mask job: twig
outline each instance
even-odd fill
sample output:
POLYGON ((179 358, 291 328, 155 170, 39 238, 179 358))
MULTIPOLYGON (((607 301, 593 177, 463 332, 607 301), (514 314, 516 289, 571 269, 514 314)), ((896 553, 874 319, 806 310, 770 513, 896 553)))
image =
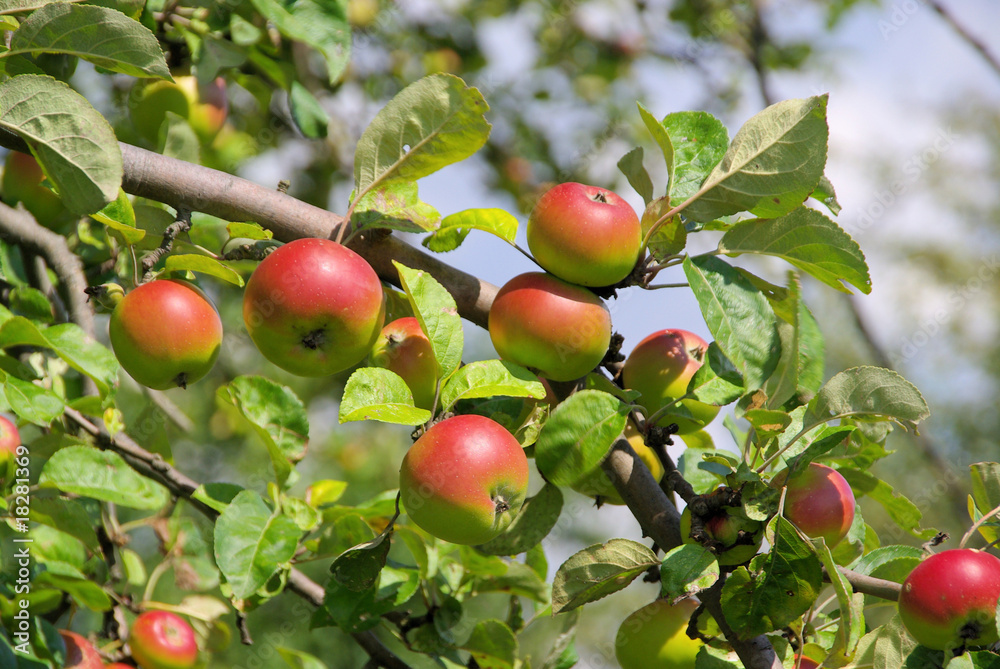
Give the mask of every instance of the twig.
POLYGON ((984 42, 972 34, 956 20, 952 13, 937 0, 929 0, 929 4, 956 33, 979 53, 993 70, 1000 75, 1000 60, 989 51, 984 42))
POLYGON ((178 208, 176 220, 164 230, 160 246, 144 255, 141 262, 142 277, 136 277, 136 282, 145 281, 152 269, 160 259, 172 250, 174 240, 178 235, 191 230, 191 211, 184 208, 178 208))

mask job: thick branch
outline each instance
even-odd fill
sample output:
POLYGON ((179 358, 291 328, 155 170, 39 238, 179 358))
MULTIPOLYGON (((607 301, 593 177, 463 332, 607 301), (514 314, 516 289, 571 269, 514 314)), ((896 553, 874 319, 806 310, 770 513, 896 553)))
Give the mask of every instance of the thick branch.
POLYGON ((895 582, 877 578, 858 573, 844 567, 838 567, 838 571, 845 577, 852 586, 854 591, 892 601, 897 601, 901 590, 901 585, 895 582))

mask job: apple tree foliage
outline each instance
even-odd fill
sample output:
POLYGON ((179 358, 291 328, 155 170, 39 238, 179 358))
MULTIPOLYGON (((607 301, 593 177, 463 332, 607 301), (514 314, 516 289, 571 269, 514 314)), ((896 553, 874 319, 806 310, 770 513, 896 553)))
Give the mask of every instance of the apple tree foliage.
MULTIPOLYGON (((802 297, 802 281, 814 279, 837 291, 869 293, 872 279, 861 248, 834 220, 840 208, 825 171, 828 134, 825 96, 779 102, 755 114, 732 137, 719 119, 698 110, 658 119, 640 104, 634 113, 651 140, 624 155, 618 166, 644 202, 645 259, 622 290, 649 288, 660 270, 680 265, 714 341, 685 397, 734 410, 725 422, 732 444, 689 446, 659 486, 621 437, 636 394, 617 386, 614 355, 577 383, 557 384, 558 404, 547 405, 545 388, 532 371, 498 359, 464 363, 463 319, 483 326, 490 293, 429 254, 454 250, 471 234, 493 234, 497 244, 515 244, 518 220, 503 209, 470 209, 443 217, 419 196, 418 180, 480 151, 490 136, 488 99, 455 75, 437 74, 416 80, 385 104, 360 136, 353 158, 353 188, 342 218, 290 203, 292 198, 206 170, 196 192, 171 190, 186 161, 225 167, 249 154, 237 145, 203 145, 185 117, 168 113, 155 149, 162 159, 117 139, 140 141, 68 83, 80 61, 124 90, 137 78, 166 79, 185 57, 205 82, 220 76, 257 101, 283 91, 290 123, 308 138, 322 138, 330 118, 288 63, 309 57, 332 84, 350 64, 350 29, 340 3, 252 1, 179 12, 128 0, 83 4, 6 0, 0 3, 0 23, 10 38, 0 57, 0 144, 33 155, 66 209, 57 219, 37 221, 4 205, 2 214, 4 300, 0 313, 0 404, 16 417, 32 457, 27 478, 10 462, 3 473, 0 667, 62 667, 66 650, 55 631, 80 617, 108 660, 123 658, 128 623, 143 608, 166 608, 187 615, 199 636, 203 667, 230 642, 232 620, 249 643, 246 621, 282 599, 301 597, 310 607, 302 626, 324 636, 334 629, 354 639, 375 665, 563 669, 578 663, 574 630, 583 607, 644 577, 658 579, 664 598, 700 597, 691 630, 705 641, 698 667, 789 666, 798 651, 832 666, 994 666, 998 657, 984 650, 947 655, 918 646, 883 606, 924 553, 913 545, 934 539, 917 507, 867 470, 891 454, 884 445, 892 429, 913 430, 930 413, 918 389, 892 370, 859 366, 825 377, 823 335, 802 297), (483 546, 461 547, 437 540, 400 515, 392 485, 366 500, 347 503, 351 483, 300 469, 310 435, 308 404, 291 385, 260 374, 210 375, 214 402, 256 436, 269 465, 267 477, 244 485, 221 472, 186 470, 129 404, 116 360, 73 290, 80 276, 130 287, 156 276, 196 279, 223 302, 236 302, 253 264, 280 240, 328 235, 358 249, 380 271, 392 316, 415 315, 431 341, 440 379, 434 411, 415 407, 407 384, 389 370, 364 366, 319 388, 336 394, 338 423, 375 421, 421 428, 445 413, 479 413, 499 421, 519 439, 544 481, 505 532, 483 546), (833 548, 806 537, 781 515, 782 493, 767 484, 780 469, 799 470, 811 462, 829 463, 849 481, 856 496, 879 504, 909 543, 884 543, 858 511, 847 539, 833 548), (560 521, 564 491, 600 465, 610 475, 645 536, 609 537, 550 567, 541 542, 560 521), (744 565, 720 567, 712 547, 682 542, 673 494, 698 505, 721 486, 748 519, 764 524, 765 549, 744 565), (787 262, 783 282, 763 278, 757 255, 787 262), (391 231, 419 234, 426 252, 391 244, 391 231), (11 556, 24 536, 33 540, 26 573, 11 556), (171 602, 156 601, 157 583, 169 574, 175 584, 171 602), (141 553, 152 528, 159 550, 141 553), (167 22, 178 40, 164 43, 167 22)), ((1000 537, 992 515, 1000 504, 1000 464, 973 465, 968 513, 987 542, 1000 537)), ((335 667, 338 660, 279 644, 267 666, 335 667)))

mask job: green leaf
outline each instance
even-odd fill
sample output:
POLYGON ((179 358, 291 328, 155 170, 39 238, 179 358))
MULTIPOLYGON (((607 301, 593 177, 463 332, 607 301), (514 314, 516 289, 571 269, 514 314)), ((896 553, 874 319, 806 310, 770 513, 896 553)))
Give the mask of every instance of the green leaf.
POLYGON ((13 313, 24 316, 30 320, 40 321, 47 324, 52 323, 54 319, 52 303, 41 290, 26 285, 13 287, 8 294, 8 306, 13 313))
POLYGON ((544 615, 545 611, 535 615, 524 629, 518 633, 518 653, 525 666, 540 669, 568 669, 576 664, 570 657, 568 665, 563 663, 568 654, 573 655, 573 642, 582 609, 576 609, 557 615, 544 615))
POLYGON ((79 4, 56 3, 45 6, 32 13, 13 35, 7 56, 26 54, 55 53, 75 56, 89 61, 100 68, 137 77, 155 77, 170 79, 170 74, 163 53, 154 34, 140 23, 113 9, 79 4))
POLYGON ((610 394, 595 390, 582 390, 572 395, 561 403, 553 410, 541 431, 535 446, 535 461, 539 470, 548 481, 560 486, 571 486, 598 467, 624 429, 629 407, 610 394))
POLYGON ((278 653, 285 662, 287 666, 293 669, 327 669, 327 665, 314 656, 299 650, 283 647, 277 647, 278 653))
POLYGON ((364 197, 367 192, 388 180, 414 181, 473 154, 482 147, 489 135, 490 127, 484 116, 489 107, 478 90, 467 86, 460 78, 445 74, 436 74, 421 79, 405 88, 384 107, 362 134, 355 152, 355 191, 358 197, 364 197))
POLYGON ((708 327, 720 349, 743 376, 746 390, 750 392, 761 387, 775 369, 780 356, 780 342, 775 314, 763 294, 731 266, 718 258, 710 256, 687 257, 683 262, 684 271, 708 327))
POLYGON ((469 652, 480 669, 513 669, 518 648, 518 642, 512 630, 503 621, 492 619, 480 621, 476 624, 467 640, 458 647, 469 652))
POLYGON ((57 418, 62 415, 64 408, 63 400, 50 390, 10 375, 0 373, 3 383, 2 390, 4 403, 19 417, 42 427, 47 427, 57 418))
POLYGON ((87 446, 68 446, 57 451, 45 464, 38 481, 41 487, 54 487, 68 493, 75 494, 136 509, 153 510, 161 508, 169 501, 170 495, 167 489, 158 483, 139 474, 129 466, 121 456, 112 451, 103 451, 87 446))
POLYGON ((754 573, 749 572, 744 566, 736 569, 725 583, 722 593, 722 605, 727 614, 727 619, 739 636, 744 639, 785 627, 794 621, 812 606, 823 586, 821 563, 812 547, 785 518, 778 516, 770 523, 774 531, 771 551, 753 561, 754 573))
POLYGON ((850 467, 842 467, 838 470, 848 482, 857 497, 866 495, 881 505, 892 520, 902 529, 923 540, 931 539, 937 532, 932 529, 920 529, 919 524, 923 514, 916 505, 903 495, 896 493, 888 483, 869 473, 850 467))
POLYGON ((287 564, 295 554, 301 532, 291 519, 270 509, 261 496, 254 491, 246 490, 239 493, 217 519, 214 534, 214 552, 216 563, 233 591, 233 596, 241 599, 250 597, 270 579, 282 566, 287 564))
POLYGON ((76 538, 92 551, 96 553, 101 549, 94 527, 94 522, 87 513, 83 505, 73 499, 36 497, 32 501, 29 511, 29 520, 49 526, 76 538))
POLYGON ((826 118, 827 97, 823 95, 801 100, 788 100, 772 105, 748 120, 736 135, 721 161, 708 176, 697 193, 698 198, 686 208, 685 215, 694 221, 705 222, 748 210, 758 216, 771 218, 781 216, 797 208, 816 187, 823 174, 826 161, 828 130, 826 118))
POLYGON ((841 227, 818 211, 804 207, 799 207, 787 215, 774 219, 756 219, 739 222, 727 231, 719 245, 720 252, 732 255, 752 253, 779 257, 841 292, 851 292, 841 282, 850 283, 866 294, 871 293, 871 279, 864 255, 859 246, 841 227))
MULTIPOLYGON (((992 462, 981 462, 970 465, 972 498, 980 513, 984 514, 1000 505, 1000 463, 992 462)), ((994 533, 996 530, 988 530, 994 533)))
POLYGON ((335 559, 329 569, 334 581, 350 590, 357 592, 362 592, 374 586, 386 562, 391 545, 390 537, 392 532, 392 525, 373 539, 348 549, 335 559))
POLYGON ((488 592, 499 592, 526 597, 536 602, 547 604, 549 599, 550 588, 543 578, 539 576, 531 566, 518 562, 506 562, 498 559, 498 569, 497 573, 483 575, 475 578, 471 585, 471 591, 479 593, 488 592))
POLYGON ((559 488, 551 483, 548 482, 533 496, 526 500, 518 514, 504 532, 488 542, 477 547, 479 551, 488 555, 516 555, 522 553, 539 544, 547 536, 558 520, 563 506, 563 497, 559 488))
POLYGON ((309 89, 296 80, 292 82, 289 100, 292 117, 298 127, 305 136, 313 139, 326 138, 329 116, 309 89))
POLYGON ((925 553, 919 548, 913 546, 895 545, 877 547, 856 561, 851 568, 858 573, 888 580, 901 584, 909 574, 925 557, 925 553))
POLYGON ((437 229, 441 222, 441 216, 437 210, 419 199, 417 182, 394 180, 385 183, 379 187, 368 192, 358 201, 350 221, 356 229, 377 228, 393 229, 408 232, 425 232, 437 229))
POLYGON ((636 147, 627 153, 618 161, 617 166, 633 188, 643 199, 647 206, 653 199, 653 183, 643 164, 643 147, 636 147))
MULTIPOLYGON (((657 120, 654 116, 639 103, 637 105, 640 117, 650 134, 659 147, 663 155, 667 169, 668 185, 668 193, 669 191, 669 185, 673 178, 675 167, 675 150, 669 134, 667 130, 662 123, 657 120)), ((652 195, 647 199, 647 203, 652 199, 652 195)))
POLYGON ((291 472, 291 465, 304 457, 308 440, 309 423, 304 405, 291 389, 260 376, 241 376, 217 390, 216 395, 219 400, 232 405, 249 421, 252 427, 265 444, 271 459, 278 483, 283 486, 291 472))
POLYGON ((824 173, 811 195, 811 197, 824 204, 824 205, 835 217, 841 212, 842 208, 837 199, 833 185, 824 173))
POLYGON ((440 405, 446 412, 459 400, 498 396, 544 398, 547 392, 536 375, 524 368, 512 363, 494 359, 470 363, 461 367, 448 380, 442 389, 440 405))
POLYGON ((131 202, 127 194, 119 187, 117 198, 92 216, 96 220, 118 233, 127 245, 133 245, 142 240, 146 235, 146 231, 136 228, 136 216, 131 202))
POLYGON ((320 52, 326 62, 328 79, 331 85, 338 80, 349 62, 351 39, 351 32, 346 16, 346 3, 341 1, 299 0, 289 3, 278 0, 251 0, 254 7, 285 36, 295 41, 304 43, 320 52))
POLYGON ((339 419, 341 423, 366 420, 374 420, 405 425, 418 425, 426 422, 432 416, 429 411, 414 406, 412 393, 403 379, 396 374, 386 369, 373 367, 358 368, 351 376, 345 386, 339 410, 339 419))
POLYGON ((674 151, 674 161, 673 176, 670 181, 669 194, 671 201, 680 204, 695 194, 708 175, 720 161, 725 153, 729 142, 728 131, 722 122, 707 112, 695 111, 674 112, 666 116, 662 122, 670 137, 674 151))
POLYGON ((730 360, 724 356, 716 341, 709 344, 705 360, 695 373, 688 385, 687 393, 695 400, 719 406, 724 406, 734 401, 743 395, 745 391, 741 375, 730 360))
POLYGON ((651 567, 658 566, 660 562, 652 551, 644 545, 627 539, 612 539, 606 543, 593 545, 574 554, 560 566, 554 578, 552 588, 552 610, 554 614, 573 609, 611 594, 624 588, 651 567))
POLYGON ((254 240, 269 240, 273 238, 273 232, 254 222, 231 222, 227 224, 226 229, 229 236, 234 239, 243 238, 254 240))
MULTIPOLYGON (((687 230, 679 215, 676 215, 657 228, 648 242, 647 248, 656 260, 663 261, 681 252, 686 245, 687 235, 687 230)), ((653 225, 671 209, 671 200, 665 196, 648 203, 641 217, 641 227, 644 238, 653 225)))
POLYGON ((731 468, 720 463, 706 460, 705 456, 713 456, 717 452, 713 449, 693 448, 689 445, 680 456, 679 469, 685 478, 692 486, 697 494, 706 494, 719 486, 732 471, 731 468))
POLYGON ((244 488, 238 485, 229 483, 217 483, 202 484, 192 493, 191 498, 202 503, 216 511, 221 513, 244 488))
POLYGON ((665 555, 660 567, 661 581, 661 595, 672 600, 687 595, 693 595, 712 586, 719 579, 720 571, 718 560, 707 548, 699 544, 683 544, 672 549, 665 555))
POLYGON ((785 297, 782 301, 771 300, 772 307, 782 320, 778 320, 778 331, 781 342, 781 358, 775 373, 768 381, 765 387, 768 397, 768 406, 772 408, 782 407, 791 400, 796 405, 811 399, 822 384, 824 371, 825 349, 823 336, 814 318, 802 299, 800 282, 796 274, 790 271, 788 289, 785 297))
POLYGON ((874 637, 870 645, 870 651, 866 652, 863 657, 860 649, 855 661, 869 661, 872 669, 898 669, 904 666, 907 657, 917 647, 917 643, 905 629, 898 614, 896 612, 886 623, 880 626, 864 637, 860 646, 864 646, 867 639, 874 637))
POLYGON ((36 575, 32 582, 32 588, 42 589, 46 586, 52 586, 67 593, 79 604, 94 611, 106 611, 111 609, 112 603, 107 593, 96 583, 86 578, 86 576, 68 565, 58 562, 46 562, 46 570, 36 575))
POLYGON ((460 245, 471 230, 475 229, 488 232, 514 245, 518 228, 518 220, 505 210, 494 208, 483 208, 481 209, 468 209, 446 216, 441 222, 438 230, 424 239, 422 244, 433 252, 447 252, 455 249, 460 245))
POLYGON ((244 286, 244 281, 241 275, 223 262, 208 256, 197 254, 170 254, 165 261, 165 270, 170 273, 179 273, 190 271, 209 275, 240 287, 244 286))
POLYGON ((915 429, 917 424, 928 416, 930 411, 919 390, 895 371, 877 367, 862 366, 845 370, 832 377, 809 403, 809 418, 823 422, 839 418, 849 417, 863 421, 876 421, 893 420, 910 429, 915 429))
POLYGON ((836 658, 838 664, 846 665, 854 655, 865 629, 864 606, 865 594, 853 592, 853 586, 839 570, 832 554, 822 538, 813 542, 822 563, 830 580, 839 605, 839 619, 834 643, 830 651, 831 658, 836 658))
POLYGON ((107 121, 90 104, 87 100, 64 83, 48 77, 36 75, 21 75, 9 79, 0 85, 0 127, 15 133, 27 142, 46 175, 55 185, 68 209, 78 214, 88 214, 98 211, 117 197, 123 174, 121 153, 114 133, 107 121))
POLYGON ((412 270, 393 260, 394 265, 399 273, 401 283, 416 317, 431 343, 440 372, 439 378, 446 379, 460 366, 464 342, 464 336, 460 317, 454 299, 446 289, 428 273, 422 270, 412 270))

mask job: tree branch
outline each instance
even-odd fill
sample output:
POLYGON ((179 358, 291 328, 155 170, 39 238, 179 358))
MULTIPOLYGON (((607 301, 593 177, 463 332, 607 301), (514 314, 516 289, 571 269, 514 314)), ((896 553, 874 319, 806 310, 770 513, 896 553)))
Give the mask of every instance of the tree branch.
POLYGON ((937 0, 930 0, 929 4, 956 33, 975 50, 979 53, 991 68, 1000 76, 1000 59, 991 53, 984 42, 972 34, 956 20, 952 13, 937 0))

